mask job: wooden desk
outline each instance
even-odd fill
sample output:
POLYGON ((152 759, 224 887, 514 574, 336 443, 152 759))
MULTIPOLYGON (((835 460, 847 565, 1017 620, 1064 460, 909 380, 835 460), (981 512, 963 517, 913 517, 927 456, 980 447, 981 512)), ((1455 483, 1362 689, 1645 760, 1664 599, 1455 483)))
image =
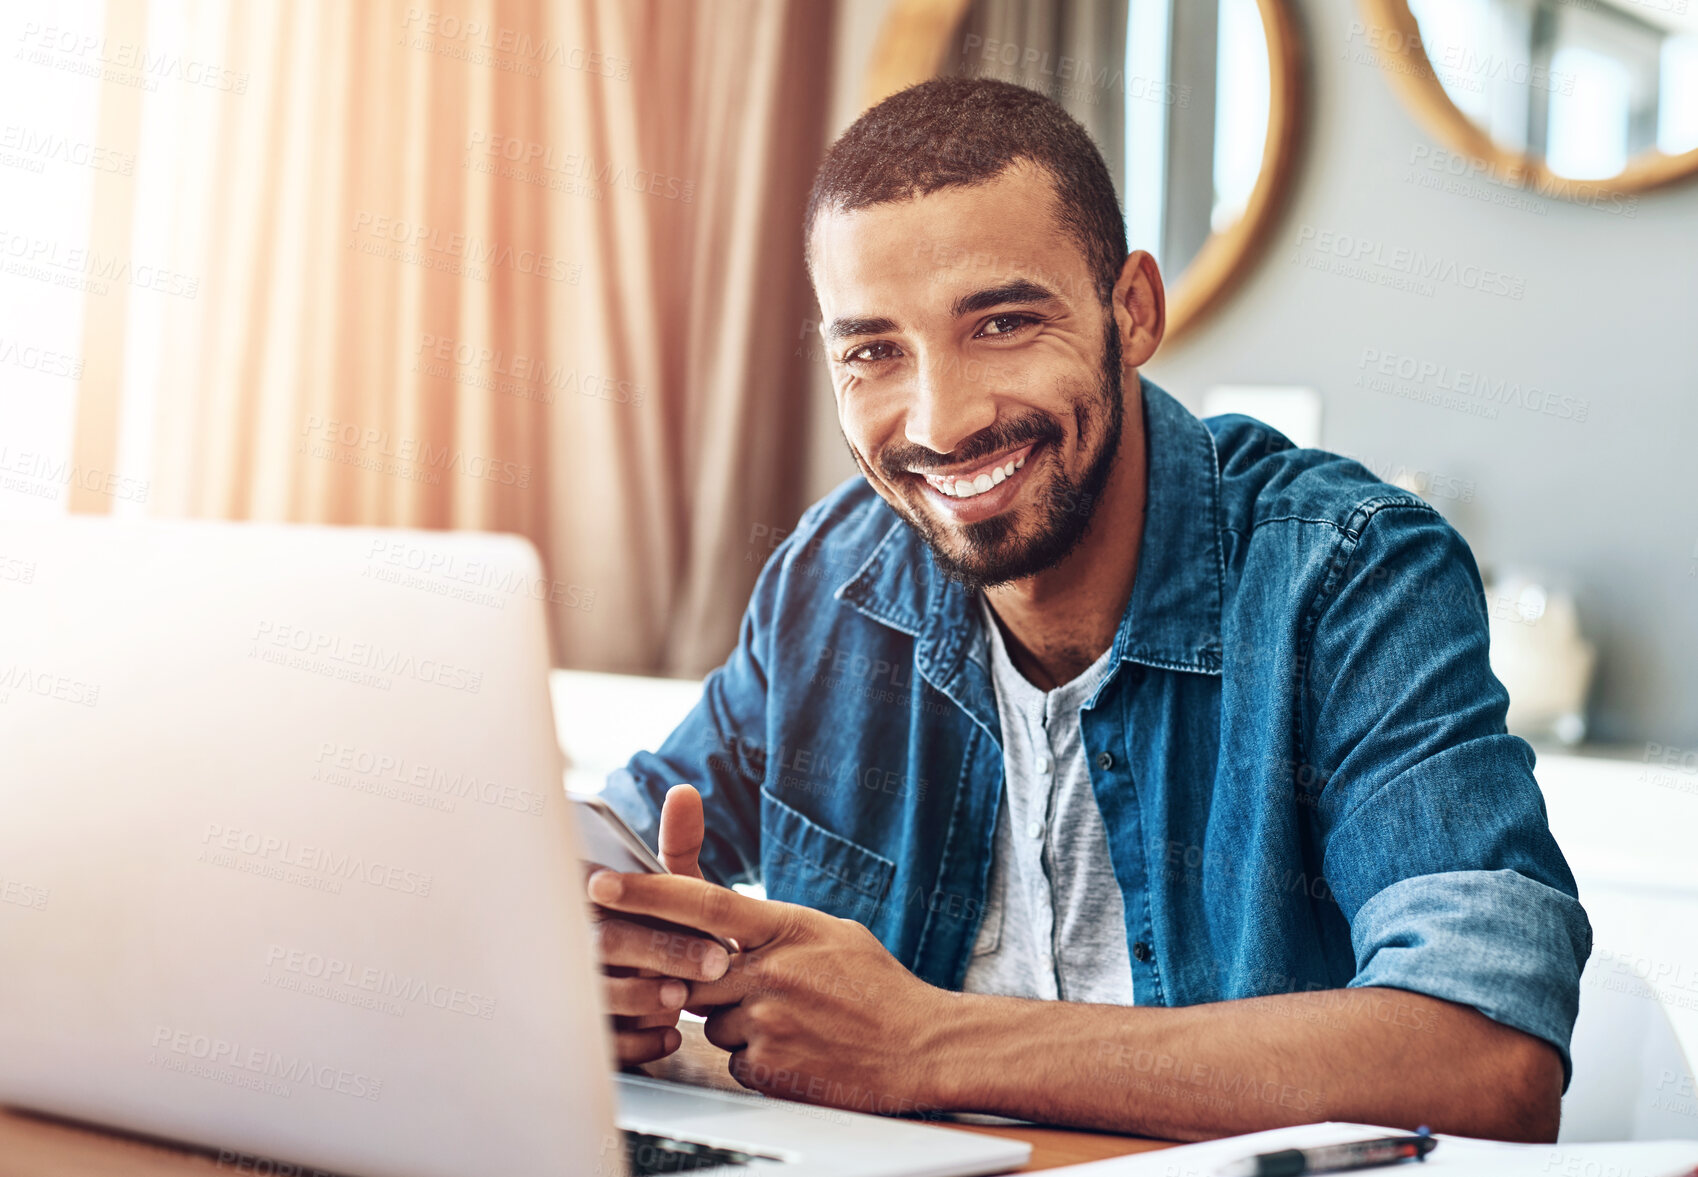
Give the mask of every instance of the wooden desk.
MULTIPOLYGON (((236 1171, 232 1164, 219 1165, 216 1153, 199 1152, 0 1108, 0 1177, 182 1177, 188 1175, 228 1177, 236 1171)), ((988 1126, 956 1123, 950 1127, 1027 1141, 1034 1147, 1031 1160, 1022 1173, 1172 1146, 1162 1141, 1037 1126, 988 1126)), ((725 1069, 725 1056, 702 1038, 699 1023, 684 1021, 684 1046, 674 1057, 646 1069, 655 1076, 741 1091, 725 1069)))

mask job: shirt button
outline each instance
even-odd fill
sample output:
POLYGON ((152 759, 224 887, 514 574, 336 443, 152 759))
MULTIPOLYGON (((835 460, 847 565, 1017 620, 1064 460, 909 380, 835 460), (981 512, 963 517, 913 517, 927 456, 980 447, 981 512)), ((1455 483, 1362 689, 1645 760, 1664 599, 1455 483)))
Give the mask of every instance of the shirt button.
POLYGON ((1153 954, 1148 944, 1142 941, 1137 941, 1132 946, 1132 954, 1135 960, 1141 963, 1148 963, 1152 958, 1153 954))
POLYGON ((1097 766, 1104 771, 1108 771, 1113 767, 1114 758, 1107 750, 1099 753, 1096 759, 1097 766))
POLYGON ((1042 837, 1044 832, 1044 827, 1042 823, 1034 821, 1028 824, 1026 831, 1029 837, 1033 839, 1038 839, 1042 837))
POLYGON ((1040 775, 1048 775, 1052 769, 1052 761, 1046 756, 1040 756, 1037 761, 1037 770, 1040 775))

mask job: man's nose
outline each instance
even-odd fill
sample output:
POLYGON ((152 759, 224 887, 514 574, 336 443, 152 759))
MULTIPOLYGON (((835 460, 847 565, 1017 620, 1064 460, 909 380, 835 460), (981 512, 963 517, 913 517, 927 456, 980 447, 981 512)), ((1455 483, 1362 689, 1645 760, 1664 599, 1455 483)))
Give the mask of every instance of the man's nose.
POLYGON ((984 381, 982 371, 975 372, 953 355, 929 358, 919 367, 913 399, 905 420, 905 436, 908 441, 944 455, 952 453, 961 442, 991 425, 996 417, 996 403, 984 381))

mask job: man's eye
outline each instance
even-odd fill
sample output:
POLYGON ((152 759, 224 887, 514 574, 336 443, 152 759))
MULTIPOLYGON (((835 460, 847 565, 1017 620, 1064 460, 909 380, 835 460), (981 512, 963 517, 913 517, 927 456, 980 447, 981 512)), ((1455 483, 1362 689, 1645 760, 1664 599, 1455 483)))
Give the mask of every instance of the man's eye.
POLYGON ((843 356, 843 363, 869 363, 894 358, 899 354, 892 344, 883 341, 857 346, 843 356))
POLYGON ((990 318, 980 330, 979 336, 1004 336, 1012 334, 1035 321, 1029 316, 1017 314, 1003 314, 990 318))

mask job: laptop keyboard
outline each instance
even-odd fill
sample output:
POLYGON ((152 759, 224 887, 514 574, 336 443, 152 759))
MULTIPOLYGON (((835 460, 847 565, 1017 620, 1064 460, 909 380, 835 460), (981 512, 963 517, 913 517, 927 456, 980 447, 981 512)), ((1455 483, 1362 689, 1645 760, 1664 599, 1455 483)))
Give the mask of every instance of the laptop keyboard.
POLYGON ((625 1141, 628 1169, 632 1177, 652 1177, 663 1174, 687 1173, 719 1167, 746 1167, 756 1160, 782 1162, 782 1157, 741 1150, 720 1148, 698 1142, 622 1129, 625 1141))

